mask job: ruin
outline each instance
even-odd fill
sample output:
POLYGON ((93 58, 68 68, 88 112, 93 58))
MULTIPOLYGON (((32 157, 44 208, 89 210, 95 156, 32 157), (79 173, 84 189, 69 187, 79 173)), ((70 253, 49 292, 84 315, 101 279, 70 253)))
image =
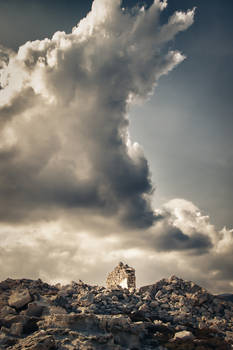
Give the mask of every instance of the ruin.
POLYGON ((108 274, 106 284, 108 289, 109 288, 118 288, 120 287, 129 289, 132 288, 136 288, 136 284, 135 269, 127 265, 120 262, 111 273, 108 274))

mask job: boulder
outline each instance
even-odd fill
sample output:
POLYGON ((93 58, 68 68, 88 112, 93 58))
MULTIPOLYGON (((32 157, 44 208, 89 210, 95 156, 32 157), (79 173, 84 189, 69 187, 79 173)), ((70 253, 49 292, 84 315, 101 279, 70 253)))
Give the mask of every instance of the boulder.
POLYGON ((175 333, 174 338, 172 339, 176 340, 178 339, 181 340, 189 340, 194 339, 194 335, 189 331, 184 331, 186 330, 175 333))
POLYGON ((23 324, 19 322, 15 323, 14 322, 11 326, 10 331, 11 334, 19 337, 22 336, 23 332, 23 324))
POLYGON ((39 317, 41 316, 43 311, 45 307, 39 303, 37 302, 31 302, 27 304, 29 305, 28 306, 27 309, 23 311, 24 314, 28 316, 32 316, 39 317))
POLYGON ((17 309, 19 309, 23 307, 28 304, 28 303, 32 301, 32 298, 28 290, 29 289, 25 289, 21 290, 13 292, 9 298, 8 302, 9 306, 14 307, 17 309))

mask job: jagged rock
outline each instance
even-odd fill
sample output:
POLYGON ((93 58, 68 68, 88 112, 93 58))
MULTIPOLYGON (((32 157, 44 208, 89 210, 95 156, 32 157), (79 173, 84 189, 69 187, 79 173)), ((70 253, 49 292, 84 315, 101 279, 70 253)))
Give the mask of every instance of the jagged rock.
POLYGON ((8 301, 9 306, 14 307, 18 309, 19 309, 25 306, 26 305, 31 301, 32 301, 32 298, 28 290, 29 289, 23 289, 25 290, 16 291, 12 293, 8 301))
POLYGON ((3 318, 9 315, 16 315, 17 313, 15 309, 10 307, 7 305, 6 305, 2 307, 0 313, 0 317, 4 317, 3 318))
POLYGON ((35 350, 54 350, 58 347, 56 347, 55 339, 50 335, 45 335, 43 336, 34 336, 26 338, 19 342, 20 343, 14 346, 10 347, 9 346, 9 350, 22 350, 26 349, 35 350))
POLYGON ((11 325, 10 332, 12 335, 15 335, 19 337, 22 336, 23 332, 23 324, 19 322, 15 322, 17 323, 14 323, 11 325))
POLYGON ((194 338, 193 334, 189 331, 184 331, 186 330, 175 333, 174 338, 174 340, 178 339, 185 340, 189 340, 194 338))
MULTIPOLYGON (((69 285, 51 286, 39 280, 15 280, 9 279, 0 283, 0 350, 11 349, 15 350, 24 349, 85 350, 89 349, 96 350, 166 350, 170 349, 185 350, 229 350, 233 344, 233 304, 209 293, 204 289, 193 283, 173 276, 168 279, 163 279, 150 286, 143 287, 138 290, 116 286, 109 289, 102 287, 88 285, 82 282, 73 282, 69 285), (10 298, 23 290, 30 294, 30 300, 26 298, 17 306, 9 306, 10 298)), ((18 295, 15 301, 20 299, 18 295)))
POLYGON ((39 303, 37 302, 32 302, 28 304, 27 310, 23 310, 25 311, 21 312, 27 316, 31 316, 40 317, 42 314, 45 307, 39 303))
POLYGON ((147 304, 143 304, 139 307, 139 311, 148 312, 149 312, 149 306, 147 304))

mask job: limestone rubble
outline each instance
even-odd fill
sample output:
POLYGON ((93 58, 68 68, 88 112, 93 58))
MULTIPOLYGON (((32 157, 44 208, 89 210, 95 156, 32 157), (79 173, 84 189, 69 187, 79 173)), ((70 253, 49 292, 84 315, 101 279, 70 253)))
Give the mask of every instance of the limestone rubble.
POLYGON ((66 350, 90 350, 94 349, 103 350, 164 350, 168 349, 191 350, 206 350, 204 349, 227 350, 233 348, 233 303, 213 295, 192 282, 185 281, 173 276, 168 279, 163 279, 155 284, 138 289, 108 288, 88 285, 80 281, 63 286, 59 285, 53 286, 44 283, 40 280, 32 280, 24 279, 18 280, 8 279, 0 283, 0 349, 16 350, 20 349, 41 350, 53 350, 57 349, 66 350))

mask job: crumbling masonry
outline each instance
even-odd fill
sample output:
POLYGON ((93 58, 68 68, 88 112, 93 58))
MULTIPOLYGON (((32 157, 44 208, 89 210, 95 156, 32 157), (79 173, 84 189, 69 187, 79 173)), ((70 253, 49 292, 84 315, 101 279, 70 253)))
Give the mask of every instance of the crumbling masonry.
POLYGON ((126 264, 123 264, 121 261, 110 274, 109 272, 106 283, 107 284, 107 288, 115 288, 119 287, 131 289, 129 288, 136 288, 136 284, 135 269, 134 269, 126 264))

